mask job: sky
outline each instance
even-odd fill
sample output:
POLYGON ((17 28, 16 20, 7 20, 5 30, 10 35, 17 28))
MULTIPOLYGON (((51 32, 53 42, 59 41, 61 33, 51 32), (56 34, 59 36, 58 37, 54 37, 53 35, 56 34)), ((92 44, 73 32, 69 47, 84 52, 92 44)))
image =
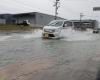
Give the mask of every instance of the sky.
MULTIPOLYGON (((100 5, 100 0, 60 0, 60 7, 58 11, 59 15, 57 15, 66 19, 79 19, 80 17, 80 13, 83 13, 84 17, 83 15, 82 19, 95 19, 100 21, 100 11, 93 11, 93 7, 99 7, 100 5)), ((17 13, 32 12, 39 12, 49 14, 54 15, 55 11, 54 13, 55 10, 54 5, 53 7, 55 0, 0 0, 0 11, 1 15, 3 13, 15 13, 13 14, 17 13)))

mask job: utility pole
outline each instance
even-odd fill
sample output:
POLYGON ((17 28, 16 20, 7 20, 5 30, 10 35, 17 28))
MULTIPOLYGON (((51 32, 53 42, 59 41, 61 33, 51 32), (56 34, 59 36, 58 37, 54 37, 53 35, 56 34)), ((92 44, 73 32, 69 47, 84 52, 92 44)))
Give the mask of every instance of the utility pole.
POLYGON ((83 13, 80 13, 80 28, 82 28, 82 21, 83 13))
POLYGON ((84 17, 83 13, 80 13, 80 22, 81 22, 83 15, 84 17))
POLYGON ((55 9, 55 21, 57 19, 58 11, 58 10, 60 6, 60 0, 56 0, 54 5, 55 9))

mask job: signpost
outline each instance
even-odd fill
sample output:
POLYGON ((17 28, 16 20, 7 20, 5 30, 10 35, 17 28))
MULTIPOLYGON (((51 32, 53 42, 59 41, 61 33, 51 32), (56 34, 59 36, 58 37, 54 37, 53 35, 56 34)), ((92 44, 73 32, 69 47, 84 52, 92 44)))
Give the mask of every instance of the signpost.
POLYGON ((83 15, 83 13, 80 13, 80 28, 81 30, 85 30, 85 27, 83 26, 82 17, 86 15, 83 15))
POLYGON ((93 7, 93 11, 100 11, 100 7, 93 7))
POLYGON ((93 11, 100 11, 100 7, 93 7, 93 11))

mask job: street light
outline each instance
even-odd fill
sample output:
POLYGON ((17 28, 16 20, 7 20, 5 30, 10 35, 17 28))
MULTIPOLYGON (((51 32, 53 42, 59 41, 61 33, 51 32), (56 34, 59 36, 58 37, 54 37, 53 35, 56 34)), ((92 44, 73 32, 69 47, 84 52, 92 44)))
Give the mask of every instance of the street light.
POLYGON ((84 17, 83 13, 80 13, 80 28, 83 29, 82 20, 83 15, 84 17))
POLYGON ((84 17, 83 13, 80 13, 80 22, 81 22, 83 15, 84 17))

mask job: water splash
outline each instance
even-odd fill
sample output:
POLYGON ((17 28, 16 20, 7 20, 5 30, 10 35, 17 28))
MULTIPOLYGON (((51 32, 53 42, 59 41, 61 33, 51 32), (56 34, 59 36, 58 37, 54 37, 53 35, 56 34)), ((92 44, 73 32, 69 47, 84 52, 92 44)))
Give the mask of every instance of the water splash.
POLYGON ((34 38, 40 38, 42 35, 42 30, 34 30, 36 31, 32 31, 32 33, 25 34, 24 33, 23 38, 27 39, 34 38))
POLYGON ((94 40, 94 38, 92 34, 91 30, 83 31, 75 31, 74 29, 70 28, 68 29, 62 30, 62 32, 61 36, 63 36, 63 39, 60 40, 72 41, 76 41, 89 40, 94 40))
POLYGON ((11 37, 12 36, 0 36, 0 41, 3 41, 11 37))
MULTIPOLYGON (((76 41, 89 40, 94 40, 95 39, 91 31, 92 30, 82 31, 75 31, 74 29, 70 28, 68 29, 63 29, 60 36, 63 37, 61 40, 70 41, 76 41)), ((42 36, 42 30, 38 30, 40 29, 32 31, 32 33, 29 33, 22 35, 24 39, 37 38, 41 38, 42 36)))

